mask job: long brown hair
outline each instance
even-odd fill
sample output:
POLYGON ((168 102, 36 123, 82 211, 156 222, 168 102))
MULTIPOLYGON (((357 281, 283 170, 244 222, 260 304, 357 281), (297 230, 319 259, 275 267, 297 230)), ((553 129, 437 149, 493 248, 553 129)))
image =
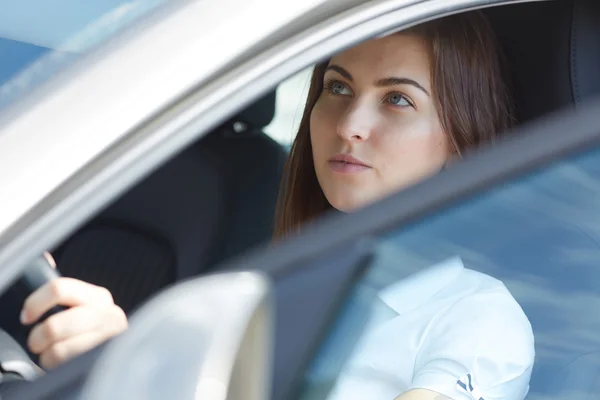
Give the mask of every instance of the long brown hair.
MULTIPOLYGON (((503 60, 492 29, 482 12, 476 11, 446 17, 425 23, 401 32, 418 35, 428 43, 432 63, 431 78, 434 99, 442 127, 448 138, 451 150, 459 157, 467 150, 492 141, 501 132, 507 129, 513 122, 513 109, 502 68, 503 60)), ((313 164, 312 149, 309 130, 311 112, 323 89, 324 72, 329 60, 314 66, 308 95, 297 135, 292 145, 282 182, 275 221, 274 238, 282 237, 331 208, 318 182, 313 164)))

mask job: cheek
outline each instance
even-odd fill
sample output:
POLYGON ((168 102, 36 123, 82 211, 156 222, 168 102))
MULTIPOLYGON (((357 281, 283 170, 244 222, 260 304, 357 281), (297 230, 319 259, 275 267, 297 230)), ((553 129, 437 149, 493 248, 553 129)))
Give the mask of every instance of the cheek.
POLYGON ((407 119, 392 125, 397 128, 392 132, 388 132, 380 137, 377 143, 377 152, 383 156, 381 167, 383 174, 393 180, 410 182, 424 178, 437 172, 445 163, 449 155, 449 147, 447 138, 437 120, 415 118, 411 120, 407 119))

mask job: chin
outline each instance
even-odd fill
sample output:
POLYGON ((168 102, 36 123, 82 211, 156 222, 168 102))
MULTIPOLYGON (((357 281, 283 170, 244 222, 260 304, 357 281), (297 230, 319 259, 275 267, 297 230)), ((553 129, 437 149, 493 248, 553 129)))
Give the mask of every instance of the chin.
POLYGON ((343 194, 339 193, 331 196, 326 196, 328 201, 331 205, 333 207, 339 211, 346 213, 349 213, 369 204, 371 201, 361 196, 354 196, 351 194, 343 194))

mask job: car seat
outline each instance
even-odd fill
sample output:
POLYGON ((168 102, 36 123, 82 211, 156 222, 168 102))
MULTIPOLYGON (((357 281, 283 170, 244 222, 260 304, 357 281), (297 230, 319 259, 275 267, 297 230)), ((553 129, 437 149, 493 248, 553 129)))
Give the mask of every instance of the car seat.
POLYGON ((54 252, 61 272, 65 275, 106 287, 111 291, 116 303, 129 313, 150 296, 169 284, 207 271, 217 263, 271 237, 277 194, 286 157, 284 149, 261 130, 272 121, 275 110, 275 94, 273 91, 172 159, 117 200, 72 236, 54 252))

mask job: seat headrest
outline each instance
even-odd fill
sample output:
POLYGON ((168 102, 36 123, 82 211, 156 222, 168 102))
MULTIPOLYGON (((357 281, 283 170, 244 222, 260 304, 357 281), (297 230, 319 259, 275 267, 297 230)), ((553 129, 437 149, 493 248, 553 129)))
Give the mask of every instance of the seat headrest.
POLYGON ((598 68, 600 64, 600 2, 596 0, 558 0, 515 4, 510 6, 494 7, 485 11, 495 31, 508 63, 510 75, 510 83, 515 103, 518 122, 524 122, 564 107, 576 106, 583 101, 600 93, 600 72, 598 68))
POLYGON ((239 123, 243 124, 242 131, 250 131, 260 130, 269 125, 274 118, 276 103, 276 92, 272 91, 267 94, 253 103, 230 120, 230 124, 234 124, 239 123))
POLYGON ((573 88, 573 95, 575 103, 578 104, 600 94, 600 1, 596 0, 574 0, 573 19, 571 42, 571 76, 573 88))

